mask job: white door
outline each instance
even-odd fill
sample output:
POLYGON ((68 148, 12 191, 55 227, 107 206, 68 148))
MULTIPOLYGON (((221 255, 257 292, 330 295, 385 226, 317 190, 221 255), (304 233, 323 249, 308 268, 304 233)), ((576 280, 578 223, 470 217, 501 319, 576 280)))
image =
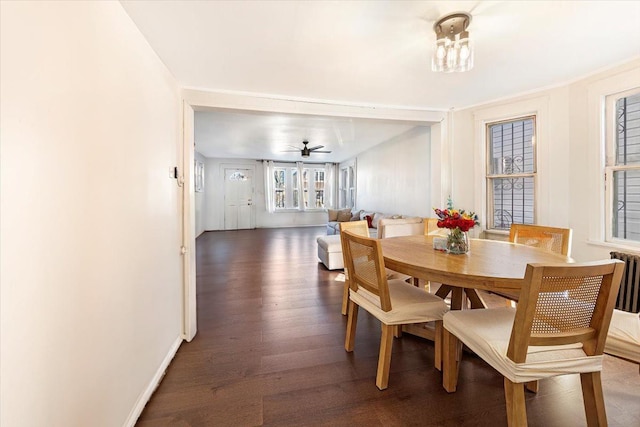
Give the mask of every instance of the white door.
POLYGON ((253 170, 247 169, 230 168, 225 170, 225 217, 225 230, 248 229, 255 228, 253 222, 253 170))

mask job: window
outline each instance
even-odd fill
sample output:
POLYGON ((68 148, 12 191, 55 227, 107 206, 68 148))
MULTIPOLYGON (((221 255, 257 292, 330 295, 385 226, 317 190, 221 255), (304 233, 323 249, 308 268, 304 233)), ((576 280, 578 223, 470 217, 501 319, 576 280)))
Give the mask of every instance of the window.
POLYGON ((301 203, 304 209, 320 209, 324 208, 325 180, 325 172, 324 167, 318 168, 311 165, 304 165, 301 169, 296 166, 279 166, 274 168, 274 199, 275 209, 300 209, 301 203), (300 170, 302 179, 299 179, 300 170))
POLYGON ((512 223, 533 224, 535 220, 535 189, 536 167, 535 142, 535 116, 530 116, 507 121, 490 123, 486 124, 487 140, 487 174, 486 178, 487 192, 487 229, 508 230, 512 223))
POLYGON ((204 192, 204 163, 203 163, 195 159, 194 176, 195 174, 194 185, 195 192, 204 192))
POLYGON ((607 157, 605 172, 607 211, 607 240, 613 240, 617 239, 640 242, 640 92, 637 90, 608 97, 606 105, 607 149, 607 157))
POLYGON ((351 208, 355 206, 355 162, 341 167, 339 179, 339 202, 338 206, 341 208, 351 208))
POLYGON ((313 187, 315 194, 314 201, 314 208, 324 208, 324 196, 325 178, 325 174, 324 169, 313 169, 314 182, 313 187))

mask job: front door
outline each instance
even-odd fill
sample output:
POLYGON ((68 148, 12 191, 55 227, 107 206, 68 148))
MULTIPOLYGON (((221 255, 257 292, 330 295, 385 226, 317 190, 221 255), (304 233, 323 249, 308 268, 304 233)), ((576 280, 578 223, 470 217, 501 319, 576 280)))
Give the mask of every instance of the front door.
POLYGON ((249 169, 229 168, 225 170, 225 212, 224 216, 225 226, 225 230, 248 229, 255 228, 253 222, 253 170, 249 169))

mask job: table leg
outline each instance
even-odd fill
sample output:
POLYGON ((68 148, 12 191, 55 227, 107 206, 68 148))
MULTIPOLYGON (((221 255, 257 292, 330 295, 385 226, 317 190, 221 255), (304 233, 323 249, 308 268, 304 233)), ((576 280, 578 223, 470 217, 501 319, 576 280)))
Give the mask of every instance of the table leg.
POLYGON ((464 289, 464 290, 467 297, 470 301, 471 303, 471 308, 474 309, 486 308, 487 306, 483 299, 482 298, 475 289, 467 288, 464 289))
POLYGON ((463 301, 466 306, 466 300, 465 295, 469 299, 472 309, 484 308, 488 307, 476 290, 471 288, 461 288, 448 285, 442 284, 436 292, 435 295, 443 299, 445 299, 451 292, 451 310, 457 310, 462 309, 463 301))
POLYGON ((445 299, 448 295, 453 289, 453 287, 442 283, 436 292, 435 295, 443 299, 445 299))
POLYGON ((464 289, 462 288, 455 287, 452 289, 451 302, 451 310, 461 310, 462 308, 463 301, 466 302, 466 300, 464 297, 464 289))

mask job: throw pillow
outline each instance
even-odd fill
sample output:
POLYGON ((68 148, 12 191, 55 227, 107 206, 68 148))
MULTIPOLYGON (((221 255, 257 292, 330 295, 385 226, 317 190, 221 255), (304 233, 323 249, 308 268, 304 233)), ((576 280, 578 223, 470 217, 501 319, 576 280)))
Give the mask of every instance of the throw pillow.
POLYGON ((346 222, 350 221, 351 217, 351 213, 349 209, 345 210, 343 210, 338 212, 337 219, 338 222, 346 222))
POLYGON ((372 216, 368 215, 366 215, 365 218, 367 221, 368 228, 373 228, 372 222, 373 220, 372 216))
POLYGON ((378 224, 380 220, 381 219, 386 217, 384 214, 375 212, 373 215, 373 219, 372 222, 373 228, 378 228, 378 224))
POLYGON ((360 216, 363 211, 362 210, 358 210, 360 211, 352 212, 352 215, 350 221, 358 221, 361 219, 360 216))
POLYGON ((333 222, 338 221, 338 216, 339 210, 329 209, 327 210, 328 214, 328 220, 329 222, 333 222))
POLYGON ((360 213, 360 220, 366 220, 366 216, 371 216, 373 219, 373 213, 366 212, 363 210, 361 210, 360 213))

